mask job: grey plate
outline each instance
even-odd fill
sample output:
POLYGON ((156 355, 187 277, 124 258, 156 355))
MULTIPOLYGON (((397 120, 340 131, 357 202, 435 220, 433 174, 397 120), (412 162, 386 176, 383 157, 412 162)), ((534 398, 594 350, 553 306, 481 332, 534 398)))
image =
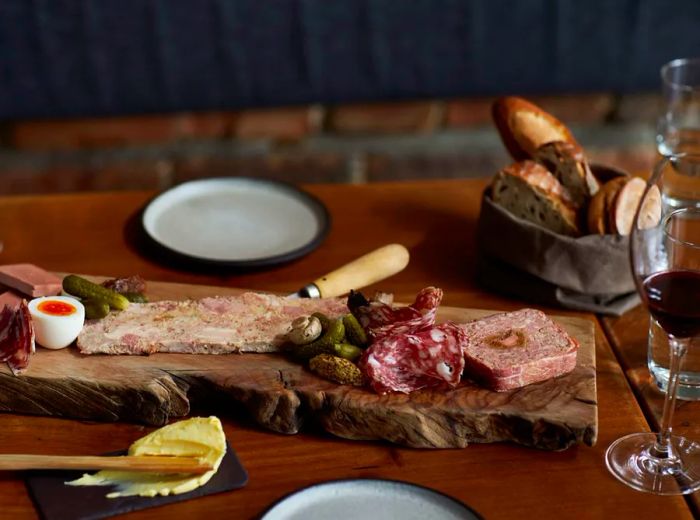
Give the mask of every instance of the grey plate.
POLYGON ((399 481, 376 479, 351 479, 327 482, 302 489, 284 498, 275 504, 262 516, 260 520, 318 520, 325 519, 346 520, 365 520, 373 518, 411 520, 425 520, 438 519, 442 520, 475 519, 482 518, 478 514, 460 502, 444 494, 421 486, 399 481))
POLYGON ((318 246, 328 232, 330 219, 325 206, 314 197, 290 185, 274 181, 240 177, 225 177, 186 182, 162 193, 150 202, 143 212, 142 223, 146 234, 159 245, 177 254, 197 261, 241 267, 270 265, 291 260, 309 252, 318 246))

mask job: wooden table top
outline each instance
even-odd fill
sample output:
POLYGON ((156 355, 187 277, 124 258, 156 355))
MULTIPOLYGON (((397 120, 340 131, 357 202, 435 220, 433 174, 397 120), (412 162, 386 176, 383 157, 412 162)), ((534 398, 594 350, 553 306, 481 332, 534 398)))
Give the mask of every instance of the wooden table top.
MULTIPOLYGON (((131 192, 0 198, 0 238, 4 243, 0 263, 32 262, 54 271, 111 275, 140 274, 148 279, 289 292, 361 254, 390 242, 401 242, 409 248, 412 260, 405 271, 374 287, 394 292, 399 300, 407 300, 428 283, 445 289, 445 305, 509 310, 524 307, 527 303, 485 292, 474 280, 475 253, 474 234, 484 180, 458 180, 355 185, 317 185, 306 188, 326 204, 334 220, 330 235, 318 249, 293 263, 262 270, 242 272, 202 270, 195 272, 161 264, 140 254, 131 244, 127 224, 153 193, 131 192)), ((636 492, 617 482, 606 470, 603 455, 610 442, 631 432, 649 431, 649 426, 599 322, 594 315, 545 308, 549 313, 578 315, 595 321, 599 409, 599 435, 596 447, 579 446, 562 452, 545 452, 507 444, 475 445, 459 450, 415 450, 382 443, 349 441, 308 433, 288 437, 263 431, 237 415, 222 416, 227 436, 251 476, 245 489, 134 513, 129 518, 201 517, 254 518, 280 497, 309 484, 340 478, 367 477, 401 479, 434 488, 463 501, 487 518, 560 518, 564 517, 617 518, 692 518, 690 506, 683 497, 660 497, 636 492)), ((68 420, 0 414, 1 452, 67 454, 96 454, 124 448, 148 429, 129 424, 95 424, 68 420)), ((0 474, 0 510, 6 518, 33 518, 37 516, 19 474, 0 474)))

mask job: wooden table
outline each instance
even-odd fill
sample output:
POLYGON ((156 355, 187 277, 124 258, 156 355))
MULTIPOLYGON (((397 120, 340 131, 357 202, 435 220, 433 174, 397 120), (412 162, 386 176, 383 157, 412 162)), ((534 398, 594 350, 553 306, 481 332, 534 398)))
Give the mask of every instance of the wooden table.
MULTIPOLYGON (((428 283, 445 289, 445 305, 508 310, 526 306, 526 302, 503 298, 480 289, 474 279, 474 234, 484 180, 461 180, 360 185, 321 185, 307 187, 327 205, 334 219, 332 231, 322 246, 304 258, 282 266, 257 271, 230 272, 207 269, 194 272, 161 265, 140 255, 128 242, 125 225, 153 193, 136 192, 0 198, 0 237, 4 242, 0 263, 32 262, 55 271, 115 275, 138 273, 150 279, 290 292, 327 271, 389 241, 404 243, 413 257, 406 271, 375 287, 393 291, 399 300, 407 300, 428 283)), ((303 486, 331 479, 365 477, 400 479, 432 487, 464 501, 487 518, 691 518, 694 503, 681 497, 660 497, 638 493, 617 482, 606 470, 602 456, 610 442, 630 432, 649 431, 649 425, 596 316, 578 313, 596 323, 599 411, 599 435, 596 447, 577 447, 561 452, 545 452, 507 444, 473 445, 463 450, 417 450, 370 442, 354 442, 307 433, 287 437, 257 429, 241 416, 223 416, 226 433, 250 475, 249 484, 241 490, 131 514, 132 518, 208 517, 253 518, 280 497, 303 486)), ((2 452, 70 453, 95 454, 123 448, 146 431, 142 426, 127 424, 88 424, 76 421, 0 414, 2 452)), ((19 474, 0 474, 0 509, 4 518, 32 518, 36 515, 19 474)), ((628 336, 617 334, 615 347, 624 352, 628 336)), ((638 367, 643 351, 629 362, 638 367)), ((606 320, 605 325, 614 332, 617 322, 606 320)), ((562 315, 562 310, 544 309, 562 315)))

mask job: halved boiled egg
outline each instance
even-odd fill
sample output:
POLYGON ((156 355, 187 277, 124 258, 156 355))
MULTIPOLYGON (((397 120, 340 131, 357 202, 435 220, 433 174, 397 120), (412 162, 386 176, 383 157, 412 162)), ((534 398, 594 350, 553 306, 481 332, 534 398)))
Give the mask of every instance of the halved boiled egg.
POLYGON ((28 305, 32 320, 35 333, 35 339, 38 344, 49 349, 60 349, 69 345, 75 340, 82 329, 84 322, 85 310, 81 302, 74 298, 67 296, 46 296, 31 300, 28 305))

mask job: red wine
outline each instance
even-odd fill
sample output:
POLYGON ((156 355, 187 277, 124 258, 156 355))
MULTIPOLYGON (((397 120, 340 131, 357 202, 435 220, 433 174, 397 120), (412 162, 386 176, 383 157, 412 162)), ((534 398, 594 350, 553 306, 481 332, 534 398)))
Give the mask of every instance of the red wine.
POLYGON ((645 291, 650 312, 667 333, 679 338, 691 337, 700 334, 700 271, 676 270, 671 270, 653 274, 645 280, 643 286, 645 291))

